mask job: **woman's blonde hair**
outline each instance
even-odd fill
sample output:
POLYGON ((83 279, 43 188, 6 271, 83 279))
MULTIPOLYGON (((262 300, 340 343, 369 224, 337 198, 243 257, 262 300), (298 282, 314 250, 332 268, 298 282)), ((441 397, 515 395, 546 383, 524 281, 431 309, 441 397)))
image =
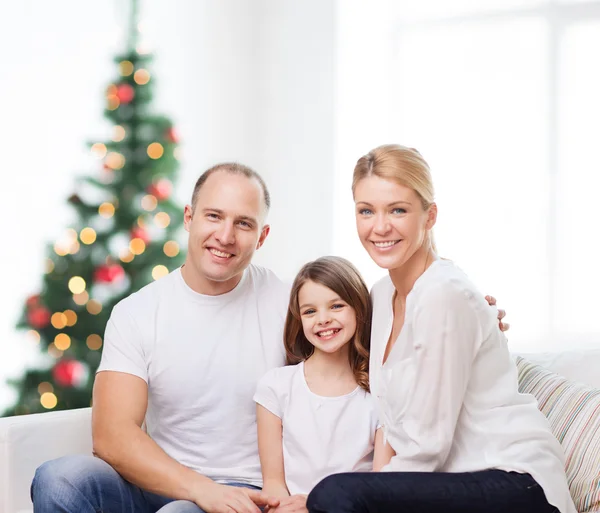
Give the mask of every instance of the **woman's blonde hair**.
MULTIPOLYGON (((415 191, 418 196, 425 211, 434 203, 434 188, 429 166, 422 156, 416 149, 394 144, 380 146, 372 150, 358 160, 353 173, 352 190, 354 196, 357 185, 361 180, 370 176, 376 176, 380 178, 398 183, 415 191)), ((436 250, 432 232, 429 236, 432 249, 436 250)))
POLYGON ((354 310, 356 317, 356 330, 349 344, 349 362, 357 383, 364 390, 369 391, 368 363, 370 343, 372 307, 369 291, 360 274, 350 262, 342 258, 333 256, 327 256, 308 263, 302 267, 295 279, 291 291, 289 305, 284 328, 284 342, 287 364, 294 365, 306 360, 314 353, 314 347, 306 338, 303 331, 298 296, 301 288, 306 282, 311 281, 322 285, 333 291, 354 310))

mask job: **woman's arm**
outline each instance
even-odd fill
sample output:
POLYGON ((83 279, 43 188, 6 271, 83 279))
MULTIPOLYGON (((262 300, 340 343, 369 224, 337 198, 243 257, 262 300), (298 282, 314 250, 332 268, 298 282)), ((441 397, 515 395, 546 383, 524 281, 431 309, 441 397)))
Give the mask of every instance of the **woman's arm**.
POLYGON ((282 434, 282 423, 281 419, 259 404, 257 406, 258 447, 263 479, 263 491, 270 496, 278 498, 288 497, 290 495, 285 482, 285 477, 283 457, 282 434))
POLYGON ((383 467, 389 463, 392 457, 396 455, 395 451, 392 448, 388 442, 384 444, 384 440, 383 429, 379 428, 376 432, 375 439, 374 448, 373 471, 379 472, 383 467))

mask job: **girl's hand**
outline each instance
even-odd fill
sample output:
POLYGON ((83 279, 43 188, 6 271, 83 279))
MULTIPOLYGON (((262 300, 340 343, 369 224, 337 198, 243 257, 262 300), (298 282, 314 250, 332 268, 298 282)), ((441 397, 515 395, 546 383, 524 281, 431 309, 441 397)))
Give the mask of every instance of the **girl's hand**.
MULTIPOLYGON (((508 323, 502 322, 502 320, 505 316, 506 314, 505 310, 501 309, 498 309, 498 315, 499 327, 502 332, 506 331, 510 328, 510 324, 508 323)), ((496 299, 492 296, 487 295, 485 298, 491 307, 492 306, 496 306, 496 299)))
POLYGON ((278 507, 274 508, 269 508, 270 513, 308 513, 306 506, 307 495, 299 495, 293 495, 289 497, 282 498, 278 507))

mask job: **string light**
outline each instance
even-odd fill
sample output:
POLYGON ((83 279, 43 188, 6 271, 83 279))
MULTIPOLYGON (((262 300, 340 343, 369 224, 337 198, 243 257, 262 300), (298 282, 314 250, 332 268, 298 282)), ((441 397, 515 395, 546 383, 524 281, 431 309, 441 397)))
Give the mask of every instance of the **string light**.
POLYGON ((85 280, 81 277, 77 276, 74 276, 69 280, 68 285, 69 290, 74 294, 78 294, 82 293, 85 289, 86 288, 86 284, 85 280))
POLYGON ((149 157, 156 160, 157 159, 161 158, 164 153, 164 149, 162 145, 161 144, 157 142, 152 142, 147 148, 147 153, 149 157))
POLYGON ((122 169, 125 164, 125 157, 121 153, 115 152, 111 152, 106 155, 105 162, 106 166, 111 169, 115 170, 122 169))
POLYGON ((170 223, 170 216, 165 212, 160 212, 155 215, 154 220, 155 224, 161 228, 167 228, 170 223))
POLYGON ((145 242, 140 238, 135 238, 130 241, 129 247, 130 251, 135 255, 139 255, 142 254, 145 250, 146 246, 145 242))
POLYGON ((166 266, 162 265, 158 265, 153 268, 152 272, 152 276, 154 280, 157 280, 169 274, 168 268, 166 266))
POLYGON ((58 333, 60 334, 57 334, 54 340, 54 345, 58 350, 63 351, 67 350, 71 345, 71 339, 67 334, 63 333, 58 333))
POLYGON ((30 330, 26 333, 29 338, 30 338, 37 344, 40 342, 41 338, 39 333, 35 330, 30 330))
POLYGON ((125 137, 126 133, 124 128, 119 125, 117 125, 113 127, 113 134, 112 139, 114 142, 118 142, 122 141, 125 137))
POLYGON ((50 392, 46 392, 42 394, 40 398, 40 402, 43 407, 47 409, 51 409, 55 408, 58 402, 57 396, 54 393, 50 392))
POLYGON ((82 306, 86 304, 89 300, 89 295, 86 290, 78 294, 73 294, 73 300, 77 305, 82 306))
POLYGON ((91 350, 99 350, 102 346, 102 339, 99 335, 95 334, 92 334, 87 337, 86 342, 87 347, 91 350))
POLYGON ((148 83, 150 79, 150 74, 147 70, 142 68, 143 69, 138 69, 134 74, 134 81, 139 85, 144 85, 148 83))
POLYGON ((65 309, 64 314, 66 318, 66 325, 70 327, 74 326, 76 324, 77 320, 77 314, 72 310, 66 310, 65 309))
POLYGON ((141 203, 143 209, 150 212, 156 209, 158 203, 157 199, 154 195, 148 194, 142 198, 141 203))
POLYGON ((108 202, 105 202, 100 205, 98 209, 99 215, 104 218, 109 218, 113 216, 115 212, 115 208, 113 204, 108 202))
POLYGON ((94 229, 93 229, 89 227, 85 227, 87 228, 82 229, 79 236, 81 241, 85 244, 88 245, 92 244, 96 241, 97 235, 94 229))
POLYGON ((67 316, 63 313, 61 312, 57 312, 52 315, 51 319, 51 323, 54 328, 60 330, 64 328, 67 324, 67 316))
POLYGON ((48 382, 43 382, 38 385, 38 393, 41 395, 48 392, 53 392, 54 389, 52 384, 48 382))
POLYGON ((102 310, 102 305, 99 301, 92 299, 87 302, 86 307, 87 310, 90 314, 95 315, 99 314, 102 310))
POLYGON ((134 66, 132 62, 127 60, 126 60, 119 62, 120 72, 122 76, 128 76, 132 74, 134 69, 134 66))
POLYGON ((104 158, 106 156, 107 150, 106 146, 102 143, 96 143, 92 145, 91 150, 92 155, 97 158, 100 159, 104 158))
POLYGON ((179 247, 178 243, 175 241, 171 240, 166 242, 163 247, 163 251, 167 257, 174 257, 178 255, 180 250, 179 247))

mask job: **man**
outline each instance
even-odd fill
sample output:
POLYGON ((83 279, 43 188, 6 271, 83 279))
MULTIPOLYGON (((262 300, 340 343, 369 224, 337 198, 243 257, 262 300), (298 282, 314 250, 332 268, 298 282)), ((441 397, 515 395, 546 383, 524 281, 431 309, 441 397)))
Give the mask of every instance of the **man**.
POLYGON ((40 466, 31 486, 35 512, 160 512, 259 513, 259 506, 278 506, 278 502, 261 494, 261 475, 258 455, 253 396, 258 379, 270 368, 284 365, 282 335, 289 290, 271 271, 251 265, 252 256, 270 234, 266 219, 270 202, 268 191, 261 177, 245 165, 220 163, 203 174, 196 183, 191 204, 184 208, 185 229, 189 232, 188 251, 184 266, 116 304, 106 329, 103 355, 94 386, 92 425, 94 456, 65 457, 40 466), (145 419, 147 434, 142 428, 145 419))
MULTIPOLYGON (((250 264, 254 252, 261 247, 270 232, 266 220, 271 198, 262 177, 246 166, 229 162, 209 169, 197 181, 190 205, 185 206, 184 223, 189 235, 187 256, 184 266, 126 298, 114 307, 106 329, 102 359, 95 381, 93 407, 93 447, 96 456, 70 456, 47 462, 38 469, 31 487, 35 513, 63 512, 74 513, 189 513, 259 513, 263 506, 278 507, 279 501, 262 494, 253 396, 257 381, 268 369, 285 364, 282 336, 289 290, 271 271, 250 264)), ((303 500, 286 503, 287 510, 305 510, 303 500)))

